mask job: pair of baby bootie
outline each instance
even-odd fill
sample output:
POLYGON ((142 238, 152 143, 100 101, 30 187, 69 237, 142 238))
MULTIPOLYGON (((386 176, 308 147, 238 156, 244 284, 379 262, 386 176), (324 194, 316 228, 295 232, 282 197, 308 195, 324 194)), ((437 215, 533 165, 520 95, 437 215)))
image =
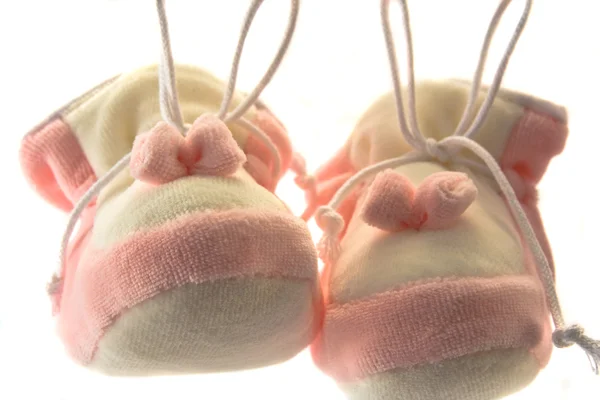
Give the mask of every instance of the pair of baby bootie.
MULTIPOLYGON (((112 78, 62 108, 24 137, 21 150, 22 171, 41 197, 72 215, 63 242, 60 269, 48 287, 57 318, 58 330, 69 354, 81 364, 110 375, 146 375, 218 372, 260 367, 286 361, 310 345, 316 366, 335 379, 350 399, 493 399, 524 388, 549 361, 553 343, 560 347, 578 343, 597 361, 599 344, 583 335, 581 327, 564 325, 554 290, 552 257, 537 206, 536 187, 552 159, 564 149, 568 129, 565 109, 529 95, 499 89, 501 73, 490 87, 481 87, 477 74, 472 84, 459 80, 414 82, 410 69, 408 87, 400 88, 388 20, 389 0, 381 1, 384 31, 391 57, 394 92, 381 97, 362 116, 348 139, 314 175, 309 177, 282 124, 258 98, 289 45, 299 4, 292 0, 292 19, 272 68, 249 96, 235 91, 235 75, 245 35, 261 1, 254 1, 243 29, 231 79, 227 85, 199 68, 172 65, 163 3, 158 1, 165 54, 161 64, 112 78), (282 176, 292 170, 307 193, 308 208, 303 218, 295 217, 274 192, 282 176), (314 216, 325 234, 315 246, 304 220, 314 216), (318 254, 324 261, 323 271, 318 271, 318 254), (408 98, 408 121, 402 99, 408 98)), ((412 49, 409 41, 409 65, 412 69, 412 49)))

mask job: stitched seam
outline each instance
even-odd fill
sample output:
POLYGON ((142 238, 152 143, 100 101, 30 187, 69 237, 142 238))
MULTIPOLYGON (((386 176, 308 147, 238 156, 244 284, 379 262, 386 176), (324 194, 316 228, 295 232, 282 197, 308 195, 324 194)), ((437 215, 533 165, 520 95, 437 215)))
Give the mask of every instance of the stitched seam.
POLYGON ((428 278, 409 282, 390 290, 388 290, 340 304, 338 303, 331 304, 327 306, 327 311, 342 310, 363 304, 367 304, 377 302, 382 297, 386 297, 392 294, 397 293, 419 287, 442 283, 449 283, 461 281, 476 281, 493 280, 494 278, 503 277, 534 278, 527 274, 518 275, 510 274, 506 275, 498 275, 490 277, 461 277, 457 276, 428 278))
MULTIPOLYGON (((301 219, 295 216, 288 210, 269 210, 252 207, 242 207, 238 205, 229 205, 224 208, 218 208, 186 210, 174 218, 161 222, 139 227, 124 234, 116 241, 111 241, 108 246, 102 247, 95 247, 94 249, 101 252, 108 251, 114 247, 131 240, 134 235, 143 234, 148 234, 163 229, 164 224, 174 224, 192 216, 199 217, 216 213, 220 214, 235 213, 239 212, 248 213, 252 213, 252 216, 265 217, 279 217, 297 223, 303 223, 301 219)), ((103 207, 107 205, 107 201, 103 201, 97 208, 97 213, 100 213, 103 207)))
POLYGON ((447 361, 456 360, 462 358, 469 357, 474 355, 502 350, 518 350, 523 349, 523 347, 503 346, 493 346, 483 350, 468 351, 457 357, 448 357, 438 361, 430 362, 425 361, 421 362, 416 362, 408 366, 384 368, 378 368, 375 373, 359 374, 350 378, 341 380, 344 383, 354 383, 359 382, 372 375, 391 371, 400 370, 401 372, 410 371, 419 368, 431 365, 438 365, 447 361))

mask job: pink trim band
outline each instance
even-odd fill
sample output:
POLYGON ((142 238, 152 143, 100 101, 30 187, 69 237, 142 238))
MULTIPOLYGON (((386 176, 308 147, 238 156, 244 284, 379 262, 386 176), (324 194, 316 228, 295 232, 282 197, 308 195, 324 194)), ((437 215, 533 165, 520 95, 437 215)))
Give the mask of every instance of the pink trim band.
POLYGON ((76 137, 69 126, 62 119, 57 118, 44 125, 40 129, 29 134, 23 139, 20 151, 20 160, 23 171, 28 180, 42 197, 55 206, 66 211, 70 211, 75 203, 97 179, 76 137))
POLYGON ((370 375, 397 368, 407 368, 417 365, 436 362, 492 349, 518 348, 533 349, 543 340, 547 318, 543 291, 537 279, 527 276, 507 276, 487 278, 456 278, 436 279, 414 283, 400 289, 342 305, 330 305, 327 309, 324 327, 313 346, 313 356, 318 366, 335 379, 343 382, 359 380, 370 375))
POLYGON ((567 125, 548 116, 526 109, 524 114, 513 128, 504 150, 501 161, 502 169, 514 170, 525 180, 536 184, 542 178, 552 158, 562 152, 565 146, 568 133, 567 125))
MULTIPOLYGON (((271 191, 274 191, 281 176, 274 179, 270 176, 274 163, 273 156, 267 147, 254 135, 249 135, 243 150, 247 155, 250 161, 249 172, 257 181, 262 186, 271 191), (261 169, 268 171, 268 174, 263 173, 255 176, 261 169)), ((292 158, 292 146, 284 127, 266 107, 262 106, 257 109, 255 117, 252 122, 262 130, 271 140, 279 152, 281 159, 281 174, 288 170, 290 166, 292 158)))
MULTIPOLYGON (((72 356, 84 364, 91 362, 99 342, 103 335, 123 312, 162 292, 188 284, 235 278, 249 279, 254 276, 313 281, 317 279, 317 260, 316 251, 303 222, 286 213, 264 212, 248 210, 237 210, 225 212, 197 213, 186 216, 152 230, 132 234, 123 242, 105 251, 88 251, 81 256, 79 265, 67 268, 59 318, 59 330, 72 356)), ((321 296, 315 292, 315 298, 321 296)))
POLYGON ((551 249, 537 205, 537 194, 535 186, 544 174, 552 158, 561 153, 565 147, 568 134, 568 128, 566 124, 547 115, 526 108, 524 115, 514 126, 506 145, 501 161, 502 168, 509 179, 536 234, 538 240, 544 251, 552 269, 554 270, 554 263, 551 249))

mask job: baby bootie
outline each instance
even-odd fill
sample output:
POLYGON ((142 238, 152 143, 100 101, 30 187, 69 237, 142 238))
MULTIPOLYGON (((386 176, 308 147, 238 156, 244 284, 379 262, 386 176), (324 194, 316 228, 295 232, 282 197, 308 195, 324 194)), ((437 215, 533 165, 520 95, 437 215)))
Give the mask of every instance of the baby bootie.
MULTIPOLYGON (((499 88, 501 72, 490 88, 480 88, 482 62, 473 85, 459 81, 427 81, 414 86, 412 72, 412 49, 409 41, 409 86, 401 90, 388 20, 388 1, 383 0, 382 14, 396 92, 383 96, 364 114, 342 149, 317 172, 317 198, 321 206, 315 217, 324 234, 320 249, 325 265, 322 280, 326 308, 324 326, 312 347, 314 361, 323 371, 335 379, 350 399, 455 400, 482 400, 503 397, 526 386, 549 361, 553 339, 550 315, 555 319, 554 343, 561 348, 577 342, 597 363, 598 343, 585 336, 579 326, 565 327, 554 287, 552 257, 537 206, 536 185, 544 174, 551 159, 562 151, 567 137, 567 118, 564 108, 531 96, 499 88), (403 96, 408 96, 408 123, 404 115, 403 96), (471 125, 475 109, 480 110, 471 125)), ((402 3, 406 22, 406 4, 402 3)))
MULTIPOLYGON (((246 97, 234 92, 235 76, 245 32, 243 32, 229 86, 204 71, 193 67, 173 67, 167 35, 162 48, 168 50, 160 67, 149 67, 111 79, 62 108, 24 137, 20 154, 23 171, 40 196, 53 205, 72 214, 64 240, 61 268, 49 286, 60 335, 69 353, 77 362, 110 375, 144 375, 224 371, 258 367, 281 362, 294 356, 312 341, 321 323, 321 296, 317 276, 317 254, 304 221, 294 216, 273 192, 281 176, 290 169, 293 156, 290 142, 283 126, 261 102, 253 103, 276 69, 272 68, 255 91, 246 97), (78 233, 69 241, 73 227, 79 219, 78 233)), ((294 0, 289 30, 274 63, 275 68, 287 47, 299 6, 294 0)), ((246 23, 246 29, 261 2, 254 1, 246 23)), ((158 1, 161 20, 166 35, 166 21, 163 6, 158 1)))

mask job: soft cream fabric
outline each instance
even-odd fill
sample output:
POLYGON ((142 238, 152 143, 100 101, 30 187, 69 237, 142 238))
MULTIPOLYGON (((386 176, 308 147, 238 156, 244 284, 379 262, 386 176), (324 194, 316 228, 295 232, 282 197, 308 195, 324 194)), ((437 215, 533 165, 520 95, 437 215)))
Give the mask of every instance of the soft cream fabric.
MULTIPOLYGON (((322 310, 316 251, 305 223, 292 215, 274 194, 257 183, 241 164, 245 157, 238 151, 237 172, 217 176, 204 173, 159 184, 155 181, 135 180, 127 167, 101 192, 96 202, 90 236, 81 241, 67 267, 60 300, 59 329, 71 355, 80 362, 105 373, 117 375, 138 375, 211 372, 259 367, 287 360, 307 346, 318 332, 322 310)), ((136 136, 150 129, 161 120, 158 101, 157 68, 149 67, 120 77, 66 106, 64 118, 74 132, 96 175, 101 176, 131 150, 136 136)), ((202 70, 189 67, 177 67, 180 102, 185 122, 192 124, 201 114, 218 112, 224 84, 202 70)), ((229 126, 236 142, 228 144, 230 148, 247 152, 261 151, 250 141, 247 130, 229 126)), ((272 133, 280 153, 284 152, 288 140, 283 130, 272 133)), ((208 159, 219 154, 201 146, 202 153, 186 153, 208 159)), ((260 116, 253 107, 245 116, 251 120, 260 116)), ((82 224, 85 233, 91 224, 82 224)), ((234 104, 242 97, 237 93, 234 104)))
MULTIPOLYGON (((405 142, 401 133, 397 116, 395 98, 391 92, 378 98, 361 117, 350 137, 350 159, 357 168, 363 168, 368 165, 404 154, 411 150, 410 146, 405 142), (373 135, 373 132, 390 132, 385 135, 373 135)), ((421 81, 416 84, 416 100, 417 118, 420 130, 427 136, 438 140, 453 133, 460 120, 468 98, 471 82, 459 80, 446 80, 444 81, 421 81)), ((501 88, 482 127, 474 138, 481 144, 495 157, 499 160, 513 126, 523 115, 525 107, 551 116, 562 123, 567 123, 567 114, 565 108, 531 95, 501 88)), ((487 94, 487 87, 482 87, 476 101, 477 107, 481 106, 487 94)), ((479 161, 476 157, 467 152, 465 155, 479 161)))
MULTIPOLYGON (((398 124, 394 94, 388 93, 380 98, 364 113, 351 136, 350 159, 357 168, 363 168, 370 164, 401 155, 412 149, 404 140, 398 124), (380 132, 375 136, 373 132, 380 132)), ((468 98, 468 87, 460 81, 424 81, 417 84, 416 104, 419 127, 425 136, 440 139, 452 134, 460 119, 468 98)), ((514 124, 524 114, 521 106, 501 98, 497 98, 476 138, 494 157, 499 158, 504 150, 504 146, 514 124)), ((485 99, 485 92, 481 91, 477 100, 478 107, 485 99)))
POLYGON ((395 399, 408 400, 474 400, 502 398, 527 385, 535 378, 539 370, 536 359, 523 349, 511 349, 509 350, 497 350, 475 354, 434 364, 425 365, 409 369, 401 369, 384 372, 361 381, 341 385, 349 400, 391 400, 395 399))
MULTIPOLYGON (((326 269, 327 312, 323 331, 313 347, 315 358, 323 369, 335 378, 352 400, 404 399, 409 400, 477 400, 497 398, 510 394, 527 385, 548 361, 552 347, 550 323, 541 284, 535 276, 530 253, 524 245, 497 183, 475 165, 450 161, 446 163, 435 161, 412 162, 395 168, 387 176, 404 176, 410 183, 395 181, 397 199, 385 192, 394 184, 379 191, 390 199, 373 204, 369 196, 378 190, 372 183, 385 178, 384 174, 363 183, 353 195, 357 196, 356 209, 343 212, 346 224, 338 259, 326 269), (474 201, 453 224, 433 230, 418 224, 427 218, 410 214, 411 192, 433 174, 450 170, 464 172, 471 178, 478 192, 474 201), (372 226, 363 221, 362 207, 367 199, 384 216, 372 226), (489 282, 489 287, 471 292, 481 280, 489 282), (528 316, 518 321, 511 320, 522 311, 528 316), (497 289, 498 298, 486 297, 497 289), (453 282, 459 289, 453 289, 447 282, 453 282), (527 289, 518 282, 528 281, 527 289), (471 296, 467 293, 478 293, 484 296, 471 296), (520 297, 521 289, 528 298, 520 297), (428 286, 440 282, 440 287, 428 286)), ((482 128, 471 137, 488 150, 510 177, 520 200, 534 209, 537 217, 535 187, 551 159, 563 149, 567 131, 564 109, 530 96, 502 90, 494 102, 482 128)), ((337 166, 342 171, 369 167, 378 162, 401 156, 412 150, 404 141, 398 122, 394 97, 390 93, 377 101, 360 120, 346 145, 349 167, 335 159, 329 166, 333 175, 337 166)), ((422 82, 417 87, 417 111, 420 129, 425 136, 440 140, 453 133, 461 117, 470 89, 463 81, 422 82)), ((532 222, 541 242, 546 243, 541 223, 532 222)), ((483 87, 478 96, 479 105, 484 99, 487 89, 483 87)), ((481 164, 481 160, 465 151, 464 155, 481 164)))
MULTIPOLYGON (((494 182, 479 173, 457 166, 474 180, 479 192, 476 200, 467 210, 455 228, 447 230, 417 232, 411 229, 394 235, 388 235, 364 223, 356 212, 341 243, 341 255, 331 273, 330 288, 333 302, 343 302, 391 289, 403 283, 440 276, 487 276, 517 274, 525 271, 524 256, 519 234, 513 226, 511 217, 494 182)), ((393 93, 381 97, 364 113, 350 137, 348 145, 350 161, 357 170, 374 163, 405 154, 411 150, 400 131, 393 93)), ((416 103, 419 127, 425 135, 439 140, 453 133, 461 117, 469 94, 470 84, 460 81, 423 81, 416 85, 416 103)), ((502 89, 496 99, 481 130, 473 137, 500 161, 513 128, 523 115, 525 107, 550 113, 555 119, 566 120, 564 109, 534 97, 502 89)), ((407 164, 395 169, 417 185, 431 173, 447 170, 443 165, 431 162, 407 164)), ((478 106, 484 101, 487 90, 482 87, 477 100, 478 106)), ((470 155, 474 161, 479 161, 474 155, 470 155)), ((361 207, 362 197, 356 207, 361 207)))
MULTIPOLYGON (((66 110, 63 117, 75 133, 97 177, 102 176, 120 159, 131 150, 136 135, 148 131, 158 122, 162 120, 158 98, 158 67, 149 66, 118 77, 94 89, 74 102, 66 110)), ((177 65, 176 72, 181 109, 185 123, 190 124, 203 113, 217 113, 223 95, 224 83, 206 71, 195 67, 177 65)), ((131 185, 134 181, 127 169, 116 177, 103 191, 98 200, 99 205, 109 198, 131 185)), ((238 125, 230 123, 229 127, 240 147, 244 148, 249 133, 238 125)), ((232 101, 233 108, 244 98, 237 92, 232 101)), ((252 106, 245 116, 252 119, 256 110, 252 106)))
MULTIPOLYGON (((131 150, 134 139, 137 134, 147 131, 161 120, 158 93, 157 66, 150 66, 120 76, 84 98, 85 103, 77 102, 79 106, 71 109, 65 114, 64 118, 74 131, 97 176, 101 176, 122 157, 131 150)), ((224 83, 204 70, 189 66, 177 66, 176 71, 178 91, 184 122, 190 124, 199 116, 205 113, 217 111, 223 95, 224 83)), ((248 135, 246 131, 232 124, 230 128, 239 144, 243 148, 248 135)), ((238 92, 232 102, 233 106, 237 105, 243 97, 238 92)), ((252 107, 245 116, 252 118, 255 111, 252 107)))
MULTIPOLYGON (((361 219, 359 212, 355 214, 341 243, 342 250, 332 274, 330 288, 333 302, 343 303, 394 288, 403 283, 428 278, 458 276, 488 276, 518 274, 525 271, 523 251, 518 233, 512 225, 509 211, 488 179, 469 173, 478 189, 478 195, 475 201, 461 217, 456 225, 449 229, 422 231, 406 230, 391 235, 368 225, 361 219)), ((394 170, 408 177, 416 186, 433 173, 446 170, 440 165, 430 161, 402 166, 394 170)), ((357 205, 361 208, 362 198, 357 205)))
POLYGON ((111 375, 134 375, 212 372, 254 368, 285 361, 301 351, 314 336, 319 319, 313 308, 312 295, 316 282, 255 277, 241 280, 226 280, 196 285, 192 284, 162 293, 127 311, 105 335, 90 367, 111 375), (206 370, 198 369, 200 359, 206 370))
MULTIPOLYGON (((496 99, 502 99, 503 101, 515 103, 523 107, 539 113, 548 115, 564 124, 568 123, 568 114, 565 107, 539 97, 534 96, 531 94, 500 87, 496 99)), ((471 87, 471 82, 467 80, 459 79, 452 80, 453 84, 459 84, 468 89, 471 87)), ((481 90, 487 94, 488 87, 484 85, 481 90)))
POLYGON ((92 242, 95 248, 104 248, 121 240, 130 233, 142 229, 148 229, 192 212, 213 211, 224 211, 235 208, 280 211, 286 211, 285 205, 269 191, 258 185, 246 171, 241 169, 232 177, 225 178, 204 176, 183 178, 160 186, 153 186, 140 182, 136 182, 122 190, 118 196, 110 196, 98 210, 92 238, 92 242))
MULTIPOLYGON (((238 171, 232 180, 205 176, 182 179, 165 185, 155 186, 135 181, 127 168, 115 178, 102 192, 98 200, 98 210, 92 240, 95 247, 100 248, 116 243, 130 233, 140 229, 150 228, 175 218, 195 211, 224 210, 235 208, 255 208, 279 211, 286 209, 282 202, 255 182, 245 170, 238 171)), ((64 118, 73 130, 97 176, 101 176, 131 149, 135 136, 147 131, 161 120, 158 98, 157 66, 150 66, 112 79, 87 93, 67 107, 64 118)), ((199 116, 208 112, 216 112, 223 96, 224 83, 202 69, 189 66, 177 66, 176 70, 181 107, 185 122, 191 124, 199 116)), ((238 125, 231 123, 230 128, 239 146, 244 148, 249 133, 238 125)), ((253 118, 255 111, 254 106, 246 113, 246 118, 253 118)), ((236 93, 232 106, 239 103, 242 97, 236 93)))

